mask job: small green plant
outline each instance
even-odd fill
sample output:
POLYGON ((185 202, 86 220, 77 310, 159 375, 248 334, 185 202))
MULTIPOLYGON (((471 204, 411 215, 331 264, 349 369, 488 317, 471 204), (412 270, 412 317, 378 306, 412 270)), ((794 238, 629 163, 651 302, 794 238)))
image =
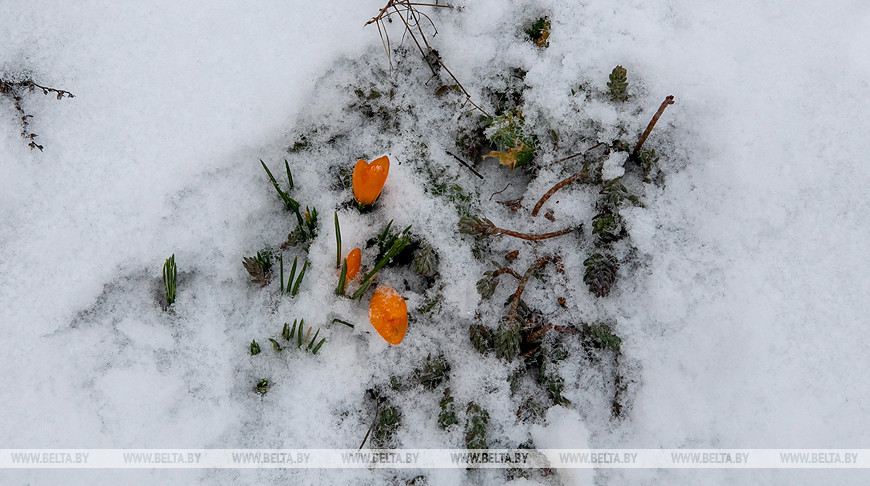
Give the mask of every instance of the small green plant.
POLYGON ((398 410, 395 406, 391 406, 384 409, 379 416, 377 429, 373 437, 373 443, 380 448, 387 448, 394 445, 394 436, 396 432, 401 424, 401 416, 398 410))
MULTIPOLYGON (((261 159, 260 161, 270 180, 279 196, 285 204, 286 208, 295 212, 298 217, 300 204, 286 192, 282 190, 266 164, 261 159)), ((289 164, 285 158, 285 166, 288 179, 288 191, 292 191, 294 188, 294 184, 289 166, 289 164)), ((300 219, 300 225, 301 223, 301 217, 300 219)))
POLYGON ((467 416, 466 429, 466 435, 465 440, 467 449, 487 449, 487 442, 486 438, 487 426, 490 418, 488 412, 473 402, 469 402, 466 411, 467 416))
MULTIPOLYGON (((259 284, 262 288, 270 283, 272 276, 271 272, 272 266, 272 253, 267 249, 262 251, 258 251, 256 255, 252 257, 244 257, 242 262, 244 267, 252 278, 250 282, 259 284)), ((279 260, 283 263, 283 259, 279 260)))
POLYGON ((622 339, 613 332, 610 326, 604 323, 600 324, 589 326, 589 333, 599 346, 613 351, 619 354, 621 345, 622 339))
POLYGON ((430 245, 424 244, 416 251, 413 262, 413 268, 417 274, 425 276, 430 276, 435 273, 437 265, 438 259, 437 253, 435 251, 430 245))
POLYGON ((512 169, 530 164, 536 154, 537 141, 536 137, 525 133, 525 118, 521 113, 510 111, 493 119, 485 132, 491 142, 497 149, 482 157, 487 158, 498 158, 500 163, 512 169))
POLYGON ((252 356, 255 355, 260 354, 261 350, 259 344, 254 340, 253 339, 250 345, 250 353, 252 356))
POLYGON ((400 234, 388 236, 389 230, 392 224, 392 219, 379 237, 378 244, 383 255, 372 269, 364 275, 362 282, 356 292, 352 295, 352 299, 360 299, 372 284, 374 276, 395 257, 401 253, 410 242, 410 236, 408 232, 412 226, 406 227, 400 234))
POLYGON ((584 281, 587 285, 592 293, 598 297, 604 297, 608 295, 616 281, 617 277, 618 264, 613 257, 600 253, 594 253, 583 262, 585 268, 584 281))
POLYGON ((309 263, 307 259, 304 262, 298 276, 296 275, 298 263, 298 257, 294 257, 293 265, 292 265, 289 278, 285 286, 283 283, 284 270, 283 257, 279 255, 279 260, 280 272, 279 277, 281 280, 281 290, 282 292, 291 294, 291 297, 295 297, 298 294, 301 283, 309 263))
POLYGON ((490 351, 494 350, 495 346, 494 339, 491 333, 484 325, 474 324, 469 327, 469 336, 472 346, 482 354, 486 354, 490 351))
POLYGON ((442 353, 433 359, 431 355, 427 356, 426 361, 422 369, 415 369, 414 374, 416 380, 427 389, 434 389, 447 379, 450 371, 450 366, 442 353))
POLYGON ((520 348, 522 341, 522 336, 519 322, 508 318, 500 324, 493 337, 493 343, 497 357, 510 362, 520 354, 520 348))
POLYGON ((256 384, 255 389, 257 393, 261 395, 265 395, 268 391, 269 385, 269 381, 266 379, 260 379, 256 384))
POLYGON ((616 241, 624 237, 627 233, 624 227, 622 219, 618 212, 614 211, 606 211, 597 215, 593 218, 592 225, 593 226, 592 233, 597 236, 600 242, 605 244, 616 241))
POLYGON ((289 342, 295 341, 297 349, 304 349, 316 355, 327 339, 323 337, 318 343, 317 339, 319 335, 320 329, 316 331, 313 337, 311 337, 312 327, 308 326, 307 333, 304 329, 304 319, 298 322, 294 320, 292 327, 285 323, 282 332, 282 337, 289 342))
POLYGON ((318 214, 316 208, 310 208, 306 205, 306 210, 301 213, 297 212, 297 217, 299 222, 296 228, 289 234, 285 245, 294 246, 301 246, 306 252, 317 234, 318 220, 318 214))
POLYGON ((450 426, 458 423, 455 413, 454 399, 451 395, 451 391, 448 387, 444 392, 443 397, 440 399, 439 406, 441 410, 438 417, 438 424, 442 429, 446 429, 450 426))
POLYGON ((627 70, 620 65, 617 65, 613 70, 609 76, 609 81, 607 84, 609 91, 608 93, 612 101, 626 101, 628 98, 627 91, 628 87, 627 74, 627 70))
POLYGON ((177 268, 175 263, 174 254, 166 260, 163 269, 164 292, 167 306, 171 306, 175 302, 176 298, 177 272, 177 268))
POLYGON ((550 34, 551 23, 548 17, 543 17, 535 21, 532 26, 525 31, 531 41, 535 43, 539 47, 548 47, 549 45, 548 39, 550 34))

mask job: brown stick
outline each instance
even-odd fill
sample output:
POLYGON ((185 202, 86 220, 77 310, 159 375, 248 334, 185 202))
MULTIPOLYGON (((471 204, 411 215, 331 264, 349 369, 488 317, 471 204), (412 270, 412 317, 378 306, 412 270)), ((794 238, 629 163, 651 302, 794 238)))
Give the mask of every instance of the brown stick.
POLYGON ((551 166, 559 163, 564 162, 583 155, 594 149, 607 144, 604 142, 598 142, 598 143, 588 148, 582 152, 578 153, 562 158, 548 164, 547 166, 551 166))
POLYGON ((652 118, 647 127, 641 136, 632 152, 632 156, 637 156, 642 146, 653 129, 661 115, 662 115, 668 105, 674 104, 674 95, 668 95, 660 106, 658 110, 652 118))
POLYGON ((554 232, 542 234, 527 234, 499 228, 493 228, 489 233, 493 235, 505 235, 531 241, 535 241, 552 238, 568 234, 574 231, 574 228, 566 228, 562 230, 554 232))
POLYGON ((526 271, 521 279, 513 296, 508 316, 510 320, 516 317, 516 313, 519 306, 520 299, 527 283, 533 273, 554 259, 552 256, 546 256, 534 262, 526 271))
POLYGON ((502 267, 495 272, 495 275, 508 274, 514 277, 518 280, 521 280, 522 278, 517 272, 512 269, 508 267, 502 267))
POLYGON ((553 323, 549 323, 546 325, 541 327, 537 330, 529 335, 527 339, 528 342, 533 342, 544 334, 548 331, 553 328, 553 323))
POLYGON ((546 202, 553 194, 563 187, 572 183, 578 180, 588 179, 589 175, 587 172, 579 172, 559 182, 543 195, 533 208, 531 215, 535 217, 546 202))
POLYGON ((446 151, 446 153, 454 158, 471 171, 478 177, 483 180, 485 178, 472 167, 472 166, 456 155, 449 151, 446 151))

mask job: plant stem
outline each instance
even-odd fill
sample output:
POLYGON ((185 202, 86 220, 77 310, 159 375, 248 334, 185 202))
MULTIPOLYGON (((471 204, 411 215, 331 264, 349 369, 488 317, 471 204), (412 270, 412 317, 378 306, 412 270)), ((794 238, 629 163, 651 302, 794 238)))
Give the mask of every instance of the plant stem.
POLYGON ((541 197, 534 207, 531 213, 532 217, 536 217, 541 208, 553 194, 563 187, 572 183, 578 180, 586 180, 589 176, 588 172, 579 172, 557 183, 541 197))
POLYGON ((632 152, 632 157, 637 157, 642 146, 653 129, 660 117, 668 106, 674 103, 674 95, 669 95, 664 100, 655 114, 652 118, 647 127, 641 136, 632 152))
POLYGON ((566 228, 559 231, 542 234, 530 234, 520 233, 515 231, 498 228, 494 228, 490 234, 497 235, 505 235, 531 241, 535 241, 552 238, 568 234, 574 231, 574 228, 566 228))
POLYGON ((548 263, 554 260, 554 257, 550 256, 541 258, 532 264, 523 275, 513 296, 508 316, 509 320, 514 321, 518 321, 517 312, 522 294, 528 281, 534 272, 548 263))
POLYGON ((447 154, 451 156, 458 161, 464 166, 474 173, 475 175, 481 179, 485 178, 472 167, 472 166, 456 155, 449 151, 446 151, 447 154))

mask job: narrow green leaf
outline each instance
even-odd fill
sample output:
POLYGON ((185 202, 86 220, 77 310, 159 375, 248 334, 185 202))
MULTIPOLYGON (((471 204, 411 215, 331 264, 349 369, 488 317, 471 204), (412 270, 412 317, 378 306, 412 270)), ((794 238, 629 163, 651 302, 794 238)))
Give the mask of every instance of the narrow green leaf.
POLYGON ((389 230, 393 222, 393 220, 391 220, 386 227, 378 239, 382 242, 386 239, 389 232, 389 230))
POLYGON ((313 337, 310 341, 308 345, 308 349, 310 350, 314 344, 319 334, 320 330, 319 328, 313 337))
POLYGON ((282 337, 287 341, 289 341, 291 336, 290 328, 288 323, 283 324, 282 333, 282 337))
POLYGON ((356 327, 354 325, 350 323, 340 319, 334 318, 332 322, 335 323, 340 323, 347 326, 351 328, 352 328, 356 327))
POLYGON ((250 345, 250 354, 252 355, 256 355, 260 353, 260 347, 256 341, 254 340, 253 339, 250 345))
POLYGON ((269 340, 272 344, 275 351, 278 352, 282 351, 282 349, 279 343, 275 339, 269 338, 269 340))
POLYGON ((283 257, 283 253, 279 253, 278 259, 279 259, 280 274, 279 275, 280 290, 283 294, 284 290, 284 272, 283 257))
POLYGON ((306 259, 301 270, 292 290, 291 296, 295 296, 298 294, 299 288, 305 273, 307 267, 309 263, 307 259, 306 259))
POLYGON ((294 184, 288 161, 285 159, 284 161, 289 184, 288 189, 289 190, 293 190, 294 188, 294 184))
POLYGON ((337 288, 336 294, 340 296, 344 296, 345 290, 345 283, 347 272, 347 264, 346 260, 342 262, 341 271, 337 288))
POLYGON ((335 211, 334 216, 335 230, 337 246, 336 263, 336 268, 339 268, 341 264, 341 251, 342 247, 341 236, 339 221, 337 214, 335 211))
POLYGON ((289 293, 291 290, 292 286, 295 276, 297 267, 297 263, 298 257, 294 257, 294 261, 291 269, 290 276, 287 283, 286 290, 289 293))
POLYGON ((322 338, 320 342, 316 345, 312 351, 312 355, 316 355, 319 350, 326 340, 326 338, 322 338))

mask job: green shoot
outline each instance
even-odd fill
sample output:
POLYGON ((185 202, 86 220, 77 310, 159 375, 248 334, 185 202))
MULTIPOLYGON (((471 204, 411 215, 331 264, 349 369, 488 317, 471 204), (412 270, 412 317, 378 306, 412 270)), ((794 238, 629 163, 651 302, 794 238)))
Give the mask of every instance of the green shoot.
POLYGON ((341 251, 342 247, 341 240, 341 235, 339 221, 337 214, 335 211, 334 216, 335 232, 337 245, 336 264, 336 268, 339 268, 341 264, 341 251))
POLYGON ((410 241, 410 236, 408 232, 411 226, 406 227, 400 234, 394 235, 386 240, 386 235, 392 223, 391 220, 386 229, 378 239, 382 241, 385 240, 383 246, 386 250, 384 256, 378 261, 373 269, 366 273, 358 290, 352 296, 353 299, 360 299, 365 293, 371 285, 375 275, 406 247, 410 241))
POLYGON ((346 260, 342 262, 340 276, 338 284, 336 291, 336 294, 340 296, 344 296, 345 290, 345 283, 347 272, 347 264, 346 260))
POLYGON ((300 285, 304 276, 306 270, 309 264, 308 260, 306 259, 295 283, 293 286, 291 293, 291 296, 295 296, 298 294, 300 285))
POLYGON ((289 293, 291 292, 293 282, 295 277, 297 267, 298 257, 294 257, 294 259, 290 274, 290 276, 287 282, 286 288, 286 292, 289 293))
POLYGON ((284 291, 284 272, 283 257, 283 253, 279 253, 278 257, 279 263, 279 276, 280 292, 283 293, 284 291))
POLYGON ((256 392, 259 394, 264 395, 267 393, 269 385, 269 381, 265 379, 262 379, 257 382, 256 387, 256 392))
POLYGON ((628 86, 627 75, 627 70, 619 64, 613 70, 609 76, 609 82, 606 84, 609 89, 609 95, 612 101, 624 101, 628 99, 627 90, 628 86))
POLYGON ((171 257, 166 260, 163 269, 163 276, 165 295, 167 306, 171 306, 176 299, 177 270, 173 254, 171 257))
MULTIPOLYGON (((285 323, 282 330, 282 336, 286 341, 291 342, 295 340, 297 349, 303 349, 316 355, 327 339, 322 337, 319 342, 318 340, 320 329, 315 332, 314 336, 309 339, 311 335, 312 328, 309 326, 306 333, 304 323, 304 319, 298 321, 294 320, 292 327, 289 324, 285 323)), ((282 349, 276 340, 270 339, 276 351, 280 351, 282 349)))
MULTIPOLYGON (((302 224, 301 217, 299 214, 299 203, 296 201, 280 188, 275 178, 265 163, 261 159, 260 161, 274 187, 278 194, 284 202, 287 208, 297 213, 300 225, 302 224)), ((289 181, 290 191, 293 187, 292 177, 290 173, 289 164, 285 161, 289 181)))
POLYGON ((288 179, 288 190, 293 190, 294 188, 294 184, 288 161, 285 158, 284 163, 285 161, 285 166, 288 179))
POLYGON ((261 351, 258 343, 254 340, 253 339, 250 345, 250 352, 251 356, 259 354, 261 351))

